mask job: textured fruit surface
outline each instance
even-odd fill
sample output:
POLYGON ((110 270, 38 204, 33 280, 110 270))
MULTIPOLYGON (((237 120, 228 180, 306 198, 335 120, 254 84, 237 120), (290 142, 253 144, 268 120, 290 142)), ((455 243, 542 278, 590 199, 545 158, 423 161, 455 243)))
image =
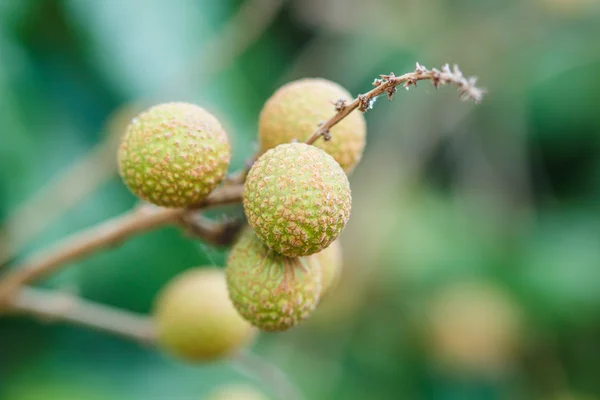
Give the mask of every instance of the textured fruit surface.
POLYGON ((251 386, 243 384, 233 384, 219 387, 210 393, 205 399, 208 400, 268 400, 268 398, 262 393, 255 389, 251 386))
POLYGON ((311 256, 310 257, 310 262, 314 262, 318 264, 321 272, 321 279, 322 285, 321 298, 323 298, 334 290, 340 279, 343 265, 342 252, 342 248, 339 239, 331 243, 331 245, 325 249, 311 256))
POLYGON ((157 341, 160 346, 170 353, 180 358, 191 361, 209 361, 225 356, 247 344, 255 337, 256 330, 237 313, 229 298, 223 270, 207 268, 195 268, 186 271, 177 276, 162 289, 155 302, 154 314, 157 331, 157 341))
POLYGON ((321 280, 320 271, 316 265, 309 263, 303 258, 289 258, 276 253, 263 244, 251 229, 247 229, 240 237, 238 242, 234 245, 229 256, 226 269, 226 277, 230 297, 234 305, 243 317, 259 328, 266 331, 283 331, 289 329, 308 317, 315 308, 319 300, 321 288, 321 280))
POLYGON ((335 160, 321 149, 301 143, 293 143, 280 145, 268 151, 257 160, 248 174, 245 185, 243 205, 248 221, 260 239, 277 252, 290 257, 309 255, 320 251, 328 246, 341 232, 349 218, 351 206, 351 194, 347 176, 335 160))
MULTIPOLYGON (((260 148, 263 153, 269 149, 284 143, 291 143, 294 139, 303 143, 317 129, 318 125, 332 117, 336 113, 333 104, 340 99, 350 102, 354 99, 348 91, 336 83, 320 78, 306 78, 291 82, 279 88, 265 104, 261 112, 259 122, 259 132, 260 148)), ((346 172, 350 172, 361 159, 366 139, 366 122, 363 114, 359 112, 352 113, 331 129, 331 140, 327 141, 320 139, 314 144, 332 155, 346 172)))
POLYGON ((119 170, 125 184, 132 192, 142 199, 164 207, 183 207, 193 205, 199 202, 219 184, 225 175, 230 161, 230 147, 227 136, 217 119, 202 108, 192 104, 182 103, 166 103, 152 107, 132 120, 123 138, 118 154, 119 170))

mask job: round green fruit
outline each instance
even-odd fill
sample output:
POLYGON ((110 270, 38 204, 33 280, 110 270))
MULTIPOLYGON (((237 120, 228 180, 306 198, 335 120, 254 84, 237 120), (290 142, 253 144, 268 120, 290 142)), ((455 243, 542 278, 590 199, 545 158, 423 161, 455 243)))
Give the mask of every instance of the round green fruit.
MULTIPOLYGON (((335 113, 333 104, 341 99, 349 103, 354 99, 348 91, 336 83, 320 78, 306 78, 291 82, 279 88, 265 104, 261 112, 259 122, 259 133, 260 149, 262 153, 281 144, 294 141, 303 142, 318 128, 319 124, 331 118, 335 113)), ((353 112, 331 129, 331 141, 320 140, 314 144, 332 156, 348 174, 361 159, 366 140, 366 123, 363 113, 353 112)))
POLYGON ((208 268, 195 268, 186 271, 177 276, 162 289, 155 302, 154 315, 157 332, 157 342, 160 347, 177 357, 190 361, 197 362, 211 361, 228 355, 246 345, 255 337, 256 331, 246 320, 241 317, 233 306, 229 298, 223 270, 208 268))
POLYGON ((301 321, 307 318, 314 310, 319 300, 321 289, 321 275, 318 266, 309 262, 304 258, 288 258, 277 253, 265 246, 251 229, 247 229, 242 234, 230 253, 225 271, 230 298, 240 314, 255 326, 264 331, 284 331, 295 326, 301 321))
POLYGON ((249 223, 254 229, 258 237, 273 250, 288 257, 304 256, 316 253, 327 247, 342 231, 350 215, 351 203, 350 186, 346 175, 337 162, 328 154, 319 148, 301 143, 293 143, 280 145, 268 151, 257 160, 249 172, 245 185, 243 203, 245 213, 249 223))
POLYGON ((331 293, 337 286, 341 277, 343 263, 342 254, 342 248, 339 239, 331 243, 331 245, 319 252, 310 256, 309 261, 318 264, 321 274, 322 288, 321 299, 331 293))
POLYGON ((127 187, 140 198, 160 206, 169 207, 184 207, 197 204, 219 184, 226 174, 230 159, 230 146, 226 133, 216 118, 201 107, 186 103, 165 103, 153 107, 142 113, 131 121, 122 140, 118 153, 118 158, 120 174, 127 187))

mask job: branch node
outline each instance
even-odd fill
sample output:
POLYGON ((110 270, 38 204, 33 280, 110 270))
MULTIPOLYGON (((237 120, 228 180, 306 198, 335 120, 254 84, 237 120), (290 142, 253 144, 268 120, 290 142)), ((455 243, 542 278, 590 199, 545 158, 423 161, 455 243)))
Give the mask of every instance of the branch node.
POLYGON ((427 68, 423 65, 422 65, 418 62, 416 62, 416 65, 415 72, 419 74, 425 73, 427 72, 427 68))
POLYGON ((346 100, 344 99, 339 99, 334 103, 335 109, 335 111, 338 112, 342 111, 346 106, 346 100))
MULTIPOLYGON (((392 86, 388 88, 387 87, 386 91, 388 99, 388 101, 392 101, 393 95, 397 92, 397 88, 394 86, 392 86)), ((407 89, 409 88, 407 87, 406 87, 407 89)), ((371 107, 372 109, 372 104, 371 107)))
POLYGON ((237 237, 239 232, 245 224, 243 220, 239 218, 224 216, 218 220, 212 220, 199 213, 189 213, 181 217, 180 222, 185 231, 189 237, 197 237, 212 245, 221 247, 226 246, 231 246, 237 237))
POLYGON ((370 98, 366 95, 360 94, 359 96, 358 94, 358 102, 359 100, 358 107, 359 111, 364 112, 373 107, 370 98))
POLYGON ((381 74, 380 77, 384 83, 390 82, 391 81, 396 77, 394 73, 392 72, 389 73, 391 74, 385 75, 381 74))

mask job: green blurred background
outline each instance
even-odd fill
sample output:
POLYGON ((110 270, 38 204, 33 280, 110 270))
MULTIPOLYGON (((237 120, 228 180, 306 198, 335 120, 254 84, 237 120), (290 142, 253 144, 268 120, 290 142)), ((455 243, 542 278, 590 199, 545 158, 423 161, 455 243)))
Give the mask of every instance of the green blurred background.
MULTIPOLYGON (((0 0, 0 188, 1 254, 22 258, 66 235, 128 210, 136 201, 117 177, 113 144, 132 114, 149 105, 168 100, 192 101, 216 113, 230 134, 234 157, 230 170, 238 169, 254 151, 258 114, 264 102, 282 83, 302 77, 322 76, 340 83, 355 95, 367 91, 377 74, 411 72, 417 60, 429 68, 457 62, 466 75, 476 75, 488 93, 481 106, 458 101, 454 88, 434 89, 428 82, 396 95, 392 103, 382 99, 367 113, 368 143, 363 160, 352 175, 353 215, 342 236, 346 268, 339 289, 323 302, 310 320, 286 334, 263 334, 251 351, 283 369, 309 399, 537 399, 580 400, 600 398, 600 41, 600 2, 596 0, 292 0, 168 0, 0 0)), ((193 367, 136 344, 80 328, 13 317, 0 319, 0 400, 201 399, 217 385, 246 382, 271 395, 270 387, 230 362, 193 367)), ((70 266, 42 284, 136 312, 148 312, 158 289, 176 273, 196 265, 222 265, 227 252, 184 237, 179 230, 171 228, 150 232, 70 266)), ((236 207, 211 214, 241 214, 236 207)))

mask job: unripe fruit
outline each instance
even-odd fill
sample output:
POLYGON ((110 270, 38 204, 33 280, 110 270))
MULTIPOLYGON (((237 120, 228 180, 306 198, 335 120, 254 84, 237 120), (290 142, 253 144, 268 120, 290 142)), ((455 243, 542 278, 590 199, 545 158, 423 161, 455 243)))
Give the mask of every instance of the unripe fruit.
POLYGON ((484 282, 462 282, 445 287, 438 291, 432 299, 425 316, 428 323, 427 329, 430 348, 436 360, 452 370, 480 374, 496 374, 509 368, 514 359, 518 345, 521 327, 520 309, 507 294, 496 287, 484 282))
POLYGON ((230 385, 219 387, 209 394, 206 398, 206 400, 269 400, 266 396, 252 387, 248 385, 242 384, 236 384, 234 385, 230 385))
POLYGON ((342 248, 339 239, 331 243, 331 245, 325 249, 309 257, 310 262, 318 264, 321 274, 322 289, 321 294, 321 299, 322 299, 334 290, 339 282, 341 275, 343 263, 342 262, 342 248))
POLYGON ((154 311, 157 333, 157 343, 168 352, 182 359, 196 362, 209 361, 226 356, 247 344, 255 337, 256 330, 237 313, 229 298, 223 270, 208 268, 195 268, 186 271, 177 276, 163 288, 156 299, 154 311))
POLYGON ((185 103, 166 103, 152 107, 132 120, 123 138, 118 154, 120 174, 127 187, 140 198, 160 206, 169 207, 184 207, 197 204, 219 184, 225 175, 230 161, 230 148, 227 136, 217 119, 201 107, 185 103))
POLYGON ((292 143, 280 145, 268 151, 257 160, 249 172, 245 185, 243 204, 249 224, 254 228, 256 235, 275 251, 289 257, 303 256, 313 254, 325 248, 339 236, 349 217, 351 206, 351 196, 349 183, 345 173, 333 158, 322 150, 302 143, 292 143))
POLYGON ((273 251, 263 244, 250 228, 243 232, 238 241, 233 247, 229 256, 226 269, 226 277, 230 297, 234 305, 241 315, 257 327, 265 331, 283 331, 289 329, 308 317, 315 308, 319 300, 321 289, 321 277, 319 269, 316 265, 310 263, 304 258, 288 258, 273 251))
MULTIPOLYGON (((260 148, 262 153, 280 144, 289 143, 293 141, 304 142, 317 129, 319 124, 331 118, 335 113, 333 103, 341 99, 351 102, 353 98, 348 91, 336 83, 320 78, 305 78, 287 84, 278 89, 266 103, 261 112, 259 122, 259 132, 260 148)), ((331 141, 320 140, 314 144, 333 156, 346 172, 350 172, 361 159, 366 139, 366 123, 363 113, 355 112, 350 114, 330 130, 331 141)))

